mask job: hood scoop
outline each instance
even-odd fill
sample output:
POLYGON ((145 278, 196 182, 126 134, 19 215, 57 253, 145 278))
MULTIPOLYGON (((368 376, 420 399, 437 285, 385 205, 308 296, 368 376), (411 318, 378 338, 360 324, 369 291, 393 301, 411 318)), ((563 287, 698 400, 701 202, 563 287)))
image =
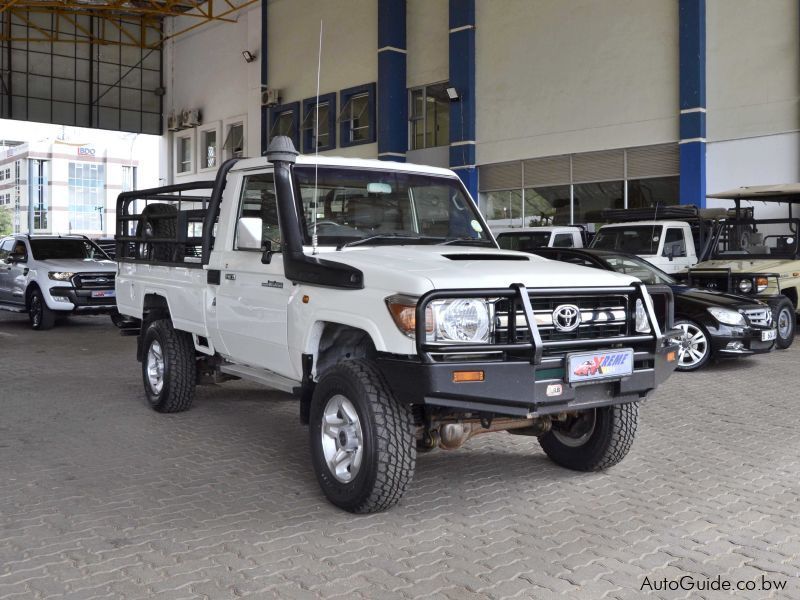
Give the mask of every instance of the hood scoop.
POLYGON ((461 253, 457 254, 446 254, 442 256, 450 260, 459 261, 530 261, 528 257, 523 255, 501 254, 477 253, 461 253))

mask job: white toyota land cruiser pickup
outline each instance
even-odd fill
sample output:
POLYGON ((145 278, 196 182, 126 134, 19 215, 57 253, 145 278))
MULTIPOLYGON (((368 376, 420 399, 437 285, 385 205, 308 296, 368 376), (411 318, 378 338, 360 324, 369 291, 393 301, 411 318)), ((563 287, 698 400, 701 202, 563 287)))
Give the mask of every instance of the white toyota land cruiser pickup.
POLYGON ((633 277, 540 259, 528 254, 500 250, 459 178, 449 170, 377 161, 299 157, 289 139, 277 137, 264 158, 226 161, 215 180, 120 194, 117 207, 117 300, 120 313, 141 320, 138 350, 146 396, 155 411, 178 412, 189 408, 199 378, 235 376, 298 395, 301 419, 309 425, 313 465, 322 490, 332 503, 351 512, 376 512, 396 504, 412 480, 417 450, 458 447, 475 434, 498 431, 537 436, 544 451, 558 464, 577 470, 600 470, 617 463, 628 453, 637 427, 638 402, 668 377, 676 363, 671 339, 672 297, 669 288, 648 291, 633 277))

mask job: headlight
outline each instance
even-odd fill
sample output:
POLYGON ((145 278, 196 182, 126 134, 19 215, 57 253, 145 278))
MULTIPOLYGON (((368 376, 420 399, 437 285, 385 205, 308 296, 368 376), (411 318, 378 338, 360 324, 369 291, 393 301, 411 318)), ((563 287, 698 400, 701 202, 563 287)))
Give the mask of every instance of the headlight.
POLYGON ((758 293, 764 291, 768 286, 769 282, 768 277, 763 276, 755 277, 756 285, 756 289, 758 293))
POLYGON ((707 310, 718 322, 729 325, 744 325, 745 321, 743 315, 736 311, 728 309, 715 307, 709 307, 707 310))
POLYGON ((637 298, 635 310, 635 316, 636 320, 635 327, 636 332, 641 333, 650 333, 651 330, 646 311, 644 306, 641 300, 637 298))
POLYGON ((72 272, 49 272, 48 275, 51 280, 62 281, 68 281, 73 277, 74 273, 72 272))
POLYGON ((746 294, 751 292, 753 288, 752 280, 748 279, 743 279, 739 281, 738 286, 739 291, 746 294))
POLYGON ((434 341, 446 341, 472 343, 489 342, 490 324, 489 311, 486 301, 477 299, 438 300, 431 303, 433 309, 435 329, 434 336, 434 341))
MULTIPOLYGON (((454 299, 432 301, 426 309, 425 320, 427 341, 442 342, 480 343, 489 341, 491 320, 487 301, 478 299, 454 299)), ((395 323, 402 333, 411 338, 415 338, 417 298, 401 295, 395 295, 386 299, 386 304, 395 323)))

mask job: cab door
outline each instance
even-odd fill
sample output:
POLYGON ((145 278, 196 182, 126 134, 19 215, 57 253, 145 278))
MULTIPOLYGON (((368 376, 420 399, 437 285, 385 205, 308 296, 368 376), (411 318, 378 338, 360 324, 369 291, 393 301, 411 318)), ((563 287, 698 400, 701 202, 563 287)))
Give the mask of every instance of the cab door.
POLYGON ((10 263, 6 262, 10 254, 14 241, 13 237, 0 241, 0 303, 10 303, 12 280, 11 272, 12 266, 10 263))
POLYGON ((662 254, 662 260, 660 266, 665 272, 674 273, 686 270, 690 265, 690 260, 687 254, 687 245, 683 229, 678 227, 667 227, 664 236, 664 240, 662 254))
POLYGON ((216 297, 216 317, 219 334, 232 360, 238 363, 267 369, 288 377, 293 375, 288 349, 288 327, 287 322, 288 306, 293 284, 284 277, 283 261, 279 252, 281 239, 272 173, 259 173, 245 176, 242 183, 236 222, 232 224, 233 235, 228 238, 227 247, 220 250, 220 282, 216 297), (262 243, 268 243, 275 252, 269 264, 262 264, 262 250, 239 248, 240 222, 241 217, 262 218, 262 243))

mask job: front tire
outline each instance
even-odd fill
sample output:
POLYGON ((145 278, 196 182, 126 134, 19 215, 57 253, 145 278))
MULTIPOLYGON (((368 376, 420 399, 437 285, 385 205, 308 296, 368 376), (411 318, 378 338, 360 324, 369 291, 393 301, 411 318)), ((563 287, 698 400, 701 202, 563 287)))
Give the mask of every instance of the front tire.
POLYGON ((36 289, 32 292, 29 304, 29 318, 31 326, 34 330, 46 330, 50 329, 54 326, 56 318, 56 313, 48 307, 40 290, 36 289))
POLYGON ((784 297, 779 300, 773 307, 773 320, 777 329, 776 346, 780 349, 785 349, 791 346, 794 340, 796 325, 796 318, 794 306, 790 300, 784 297))
POLYGON ((555 422, 551 431, 539 437, 540 445, 549 458, 561 466, 578 471, 600 471, 615 465, 627 455, 634 440, 638 424, 638 402, 633 402, 582 411, 565 422, 555 422))
POLYGON ((193 343, 190 334, 175 330, 168 319, 160 319, 150 322, 144 333, 142 369, 145 392, 149 403, 154 410, 163 413, 181 412, 189 409, 194 398, 196 379, 196 363, 193 343))
POLYGON ((710 337, 705 329, 699 324, 693 321, 686 319, 679 319, 674 322, 674 327, 683 331, 683 335, 678 348, 677 370, 686 372, 700 369, 708 362, 711 356, 711 346, 710 337))
POLYGON ((416 445, 411 407, 397 401, 377 368, 370 361, 359 359, 342 362, 325 373, 315 388, 310 407, 310 442, 313 466, 322 491, 331 503, 347 511, 355 513, 369 513, 383 511, 395 505, 407 489, 413 477, 416 457, 416 445))

